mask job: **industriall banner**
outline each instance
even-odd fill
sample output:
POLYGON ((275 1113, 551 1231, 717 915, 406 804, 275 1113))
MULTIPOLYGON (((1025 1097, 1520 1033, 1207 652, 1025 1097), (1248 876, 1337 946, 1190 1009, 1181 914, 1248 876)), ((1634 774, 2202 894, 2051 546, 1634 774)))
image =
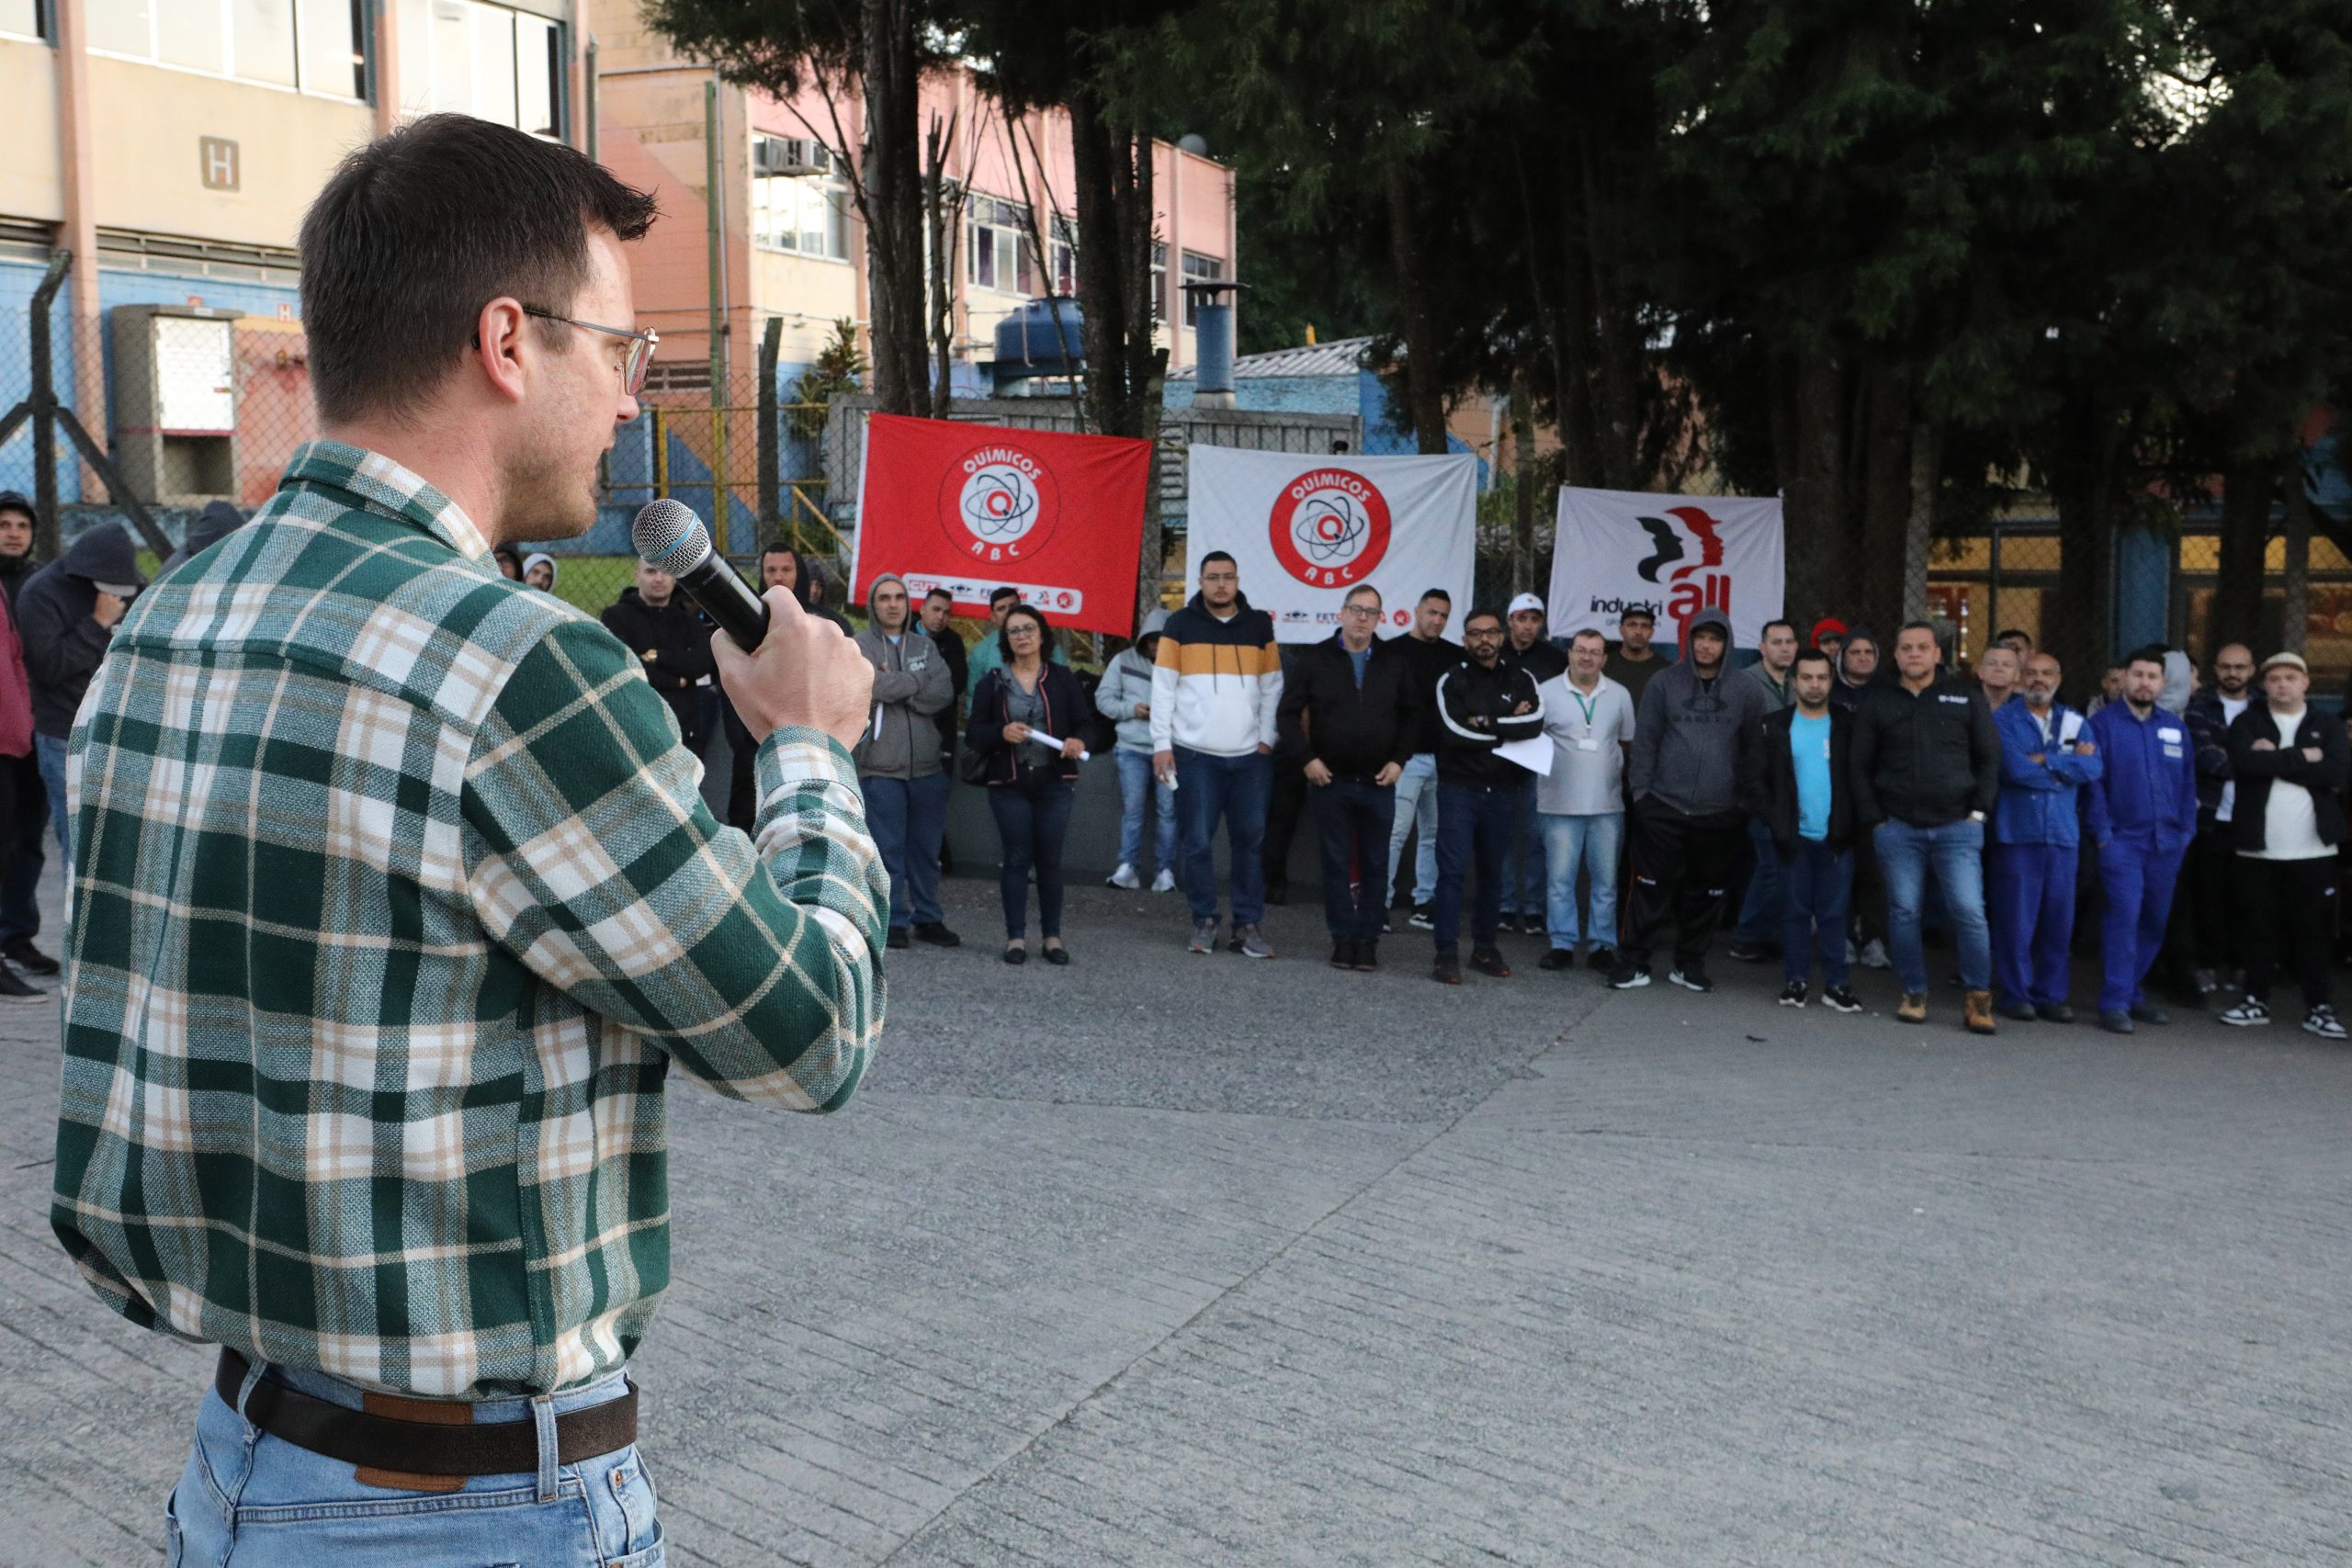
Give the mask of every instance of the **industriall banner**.
POLYGON ((1682 626, 1702 609, 1718 609, 1729 616, 1736 647, 1756 647, 1764 624, 1782 615, 1784 576, 1782 503, 1777 499, 1682 496, 1563 487, 1559 493, 1555 558, 1548 604, 1552 635, 1558 638, 1589 627, 1615 639, 1621 614, 1634 607, 1648 608, 1657 618, 1658 638, 1680 644, 1682 626))
POLYGON ((1446 590, 1455 608, 1446 636, 1459 641, 1459 626, 1469 608, 1474 578, 1476 459, 1469 455, 1373 457, 1306 455, 1195 446, 1189 453, 1188 555, 1194 567, 1209 551, 1223 549, 1237 560, 1243 592, 1252 606, 1271 614, 1280 642, 1313 642, 1331 636, 1348 591, 1368 582, 1382 592, 1385 633, 1392 635, 1409 626, 1416 601, 1431 587, 1446 590))
POLYGON ((1151 446, 1145 440, 1055 433, 876 413, 866 424, 851 592, 862 604, 874 576, 889 571, 904 577, 917 603, 934 587, 948 591, 957 615, 986 615, 991 590, 1010 585, 1057 626, 1126 637, 1134 627, 1141 533, 1151 446))

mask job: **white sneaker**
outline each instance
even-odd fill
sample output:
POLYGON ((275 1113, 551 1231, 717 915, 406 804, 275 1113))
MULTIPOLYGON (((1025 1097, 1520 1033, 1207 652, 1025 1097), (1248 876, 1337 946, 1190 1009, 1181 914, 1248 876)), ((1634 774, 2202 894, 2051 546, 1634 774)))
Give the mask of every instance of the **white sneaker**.
POLYGON ((1156 894, 1162 894, 1174 891, 1176 886, 1175 879, 1171 869, 1163 866, 1159 869, 1150 886, 1150 891, 1156 894))
POLYGON ((1891 962, 1882 940, 1873 938, 1864 944, 1860 956, 1860 961, 1864 966, 1883 970, 1891 967, 1891 962))
POLYGON ((1137 890, 1141 886, 1140 880, 1131 863, 1121 863, 1106 880, 1106 886, 1126 890, 1137 890))
POLYGON ((2324 1039, 2340 1041, 2347 1039, 2347 1031, 2336 1017, 2330 1004, 2321 1003, 2311 1006, 2301 1027, 2303 1031, 2324 1039))

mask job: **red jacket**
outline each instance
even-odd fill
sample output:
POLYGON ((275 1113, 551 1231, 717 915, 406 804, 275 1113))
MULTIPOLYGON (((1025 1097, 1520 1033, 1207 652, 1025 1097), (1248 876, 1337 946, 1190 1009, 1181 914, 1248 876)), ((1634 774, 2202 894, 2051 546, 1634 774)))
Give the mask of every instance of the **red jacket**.
POLYGON ((0 595, 0 757, 24 757, 31 752, 33 742, 33 721, 30 687, 13 612, 5 595, 0 595))

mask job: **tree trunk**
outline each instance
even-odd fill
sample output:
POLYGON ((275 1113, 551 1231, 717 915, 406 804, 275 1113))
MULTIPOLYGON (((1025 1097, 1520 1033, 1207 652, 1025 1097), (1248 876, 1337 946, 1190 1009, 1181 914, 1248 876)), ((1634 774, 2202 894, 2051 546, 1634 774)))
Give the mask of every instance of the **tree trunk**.
POLYGON ((2115 523, 2120 491, 2125 438, 2113 413, 2092 396, 2071 398, 2056 426, 2075 437, 2060 444, 2047 483, 2059 517, 2061 561, 2055 615, 2044 615, 2042 644, 2061 660, 2064 687, 2079 705, 2097 692, 2112 653, 2112 600, 2115 523))
POLYGON ((931 412, 922 249, 923 210, 919 138, 920 80, 915 42, 916 7, 912 0, 863 0, 864 85, 866 101, 865 143, 859 167, 869 209, 868 247, 874 392, 880 411, 922 416, 931 412))
POLYGON ((1824 346, 1807 346, 1794 353, 1795 472, 1784 478, 1785 604, 1800 617, 1853 603, 1852 557, 1846 537, 1847 498, 1845 480, 1847 403, 1844 368, 1838 356, 1824 346))
POLYGON ((923 186, 924 219, 927 237, 926 290, 928 304, 928 335, 932 349, 933 415, 939 418, 948 417, 953 402, 953 301, 950 280, 954 275, 961 199, 949 192, 948 164, 956 130, 956 121, 934 119, 927 135, 923 186))
POLYGON ((1161 456, 1159 439, 1164 409, 1164 386, 1168 349, 1155 347, 1142 400, 1143 437, 1152 442, 1152 455, 1148 468, 1139 559, 1135 626, 1139 629, 1149 612, 1159 607, 1167 549, 1160 477, 1161 456))
MULTIPOLYGON (((1562 437, 1566 449, 1568 483, 1581 488, 1606 488, 1598 412, 1594 396, 1594 304, 1591 286, 1590 224, 1582 180, 1561 178, 1563 294, 1553 329, 1554 351, 1560 385, 1559 413, 1562 437)), ((1577 166, 1564 158, 1562 169, 1577 166)))
POLYGON ((1140 432, 1135 391, 1128 379, 1126 288, 1123 274, 1123 213, 1133 199, 1133 168, 1126 137, 1112 126, 1092 92, 1080 91, 1069 103, 1078 234, 1077 272, 1091 417, 1096 430, 1103 434, 1133 435, 1140 432))
POLYGON ((1442 455, 1447 451, 1447 430, 1436 333, 1430 310, 1417 225, 1405 169, 1392 164, 1385 173, 1385 189, 1407 362, 1405 367, 1408 403, 1420 454, 1442 455))
POLYGON ((2217 576, 2208 630, 2208 646, 2216 649, 2234 640, 2257 647, 2265 561, 2269 533, 2271 498, 2279 468, 2275 458, 2235 461, 2225 470, 2217 576))
POLYGON ((1917 615, 1911 592, 1909 542, 1914 523, 1923 515, 1917 491, 1919 432, 1914 422, 1915 397, 1909 367, 1883 355, 1872 355, 1860 377, 1861 494, 1845 538, 1850 578, 1864 617, 1882 638, 1882 660, 1890 652, 1896 627, 1917 615))
POLYGON ((1511 590, 1514 595, 1534 590, 1534 538, 1538 480, 1532 400, 1524 371, 1514 372, 1509 403, 1514 462, 1514 505, 1511 590))
POLYGON ((2281 647, 2288 651, 2306 652, 2310 554, 2314 509, 2309 492, 2300 449, 2284 463, 2280 479, 2285 491, 2285 547, 2281 576, 2283 586, 2281 647))
POLYGON ((1635 457, 1640 438, 1639 389, 1645 348, 1639 326, 1622 289, 1615 257, 1618 233, 1610 220, 1589 136, 1578 141, 1578 175, 1587 216, 1585 258, 1590 269, 1596 389, 1594 401, 1600 467, 1608 488, 1631 491, 1641 488, 1646 476, 1637 473, 1635 457))

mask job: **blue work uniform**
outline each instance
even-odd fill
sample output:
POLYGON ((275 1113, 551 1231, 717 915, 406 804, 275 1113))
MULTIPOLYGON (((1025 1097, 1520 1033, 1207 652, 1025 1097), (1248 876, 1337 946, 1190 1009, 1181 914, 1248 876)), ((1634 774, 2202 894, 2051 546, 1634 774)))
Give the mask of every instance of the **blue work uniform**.
POLYGON ((2099 1008, 2102 1013, 2124 1012, 2143 999, 2142 984, 2162 946, 2178 873, 2196 828, 2198 807, 2194 747, 2184 718, 2160 707, 2140 719, 2126 701, 2108 704, 2090 720, 2089 728, 2105 762, 2103 773, 2086 792, 2086 817, 2099 850, 2099 873, 2106 899, 2099 1008))
POLYGON ((2014 697, 1993 715, 2001 747, 2001 781, 1986 859, 1996 1003, 2060 1006, 2066 1000, 2079 843, 2077 797, 2084 785, 2102 777, 2102 759, 2079 712, 2054 701, 2048 711, 2048 733, 2023 697, 2014 697), (2071 744, 2059 739, 2072 728, 2077 739, 2071 744))

